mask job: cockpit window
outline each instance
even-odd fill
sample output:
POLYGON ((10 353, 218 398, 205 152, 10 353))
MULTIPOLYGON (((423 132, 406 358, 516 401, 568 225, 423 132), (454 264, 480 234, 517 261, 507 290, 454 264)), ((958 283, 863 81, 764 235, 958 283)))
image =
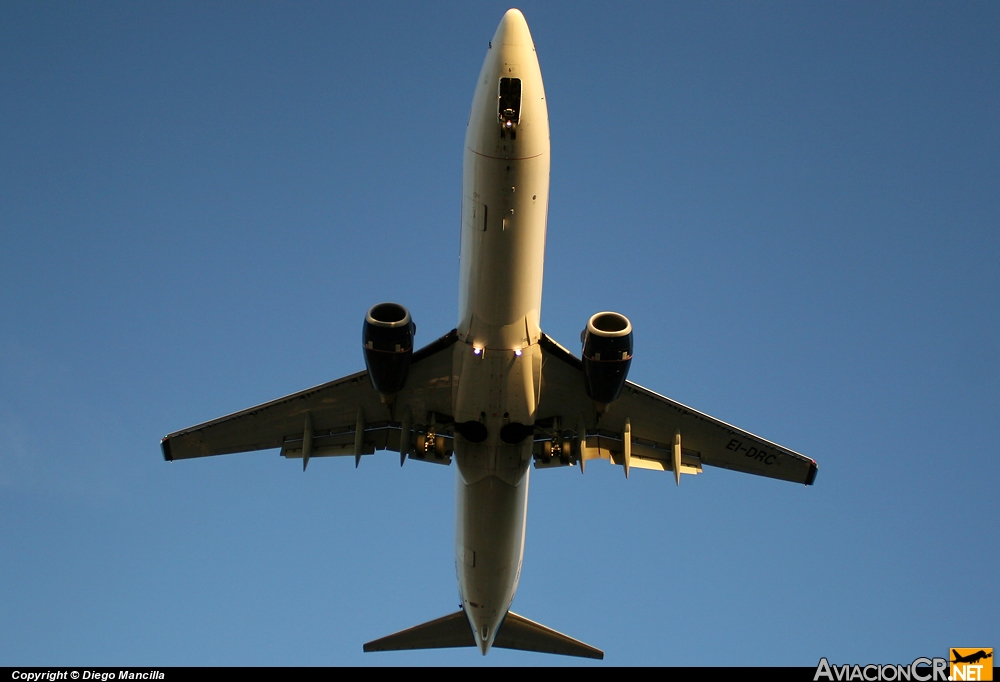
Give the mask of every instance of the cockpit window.
POLYGON ((520 107, 521 101, 521 80, 518 78, 501 78, 499 83, 498 100, 498 119, 501 125, 505 125, 509 122, 515 125, 519 122, 520 107))

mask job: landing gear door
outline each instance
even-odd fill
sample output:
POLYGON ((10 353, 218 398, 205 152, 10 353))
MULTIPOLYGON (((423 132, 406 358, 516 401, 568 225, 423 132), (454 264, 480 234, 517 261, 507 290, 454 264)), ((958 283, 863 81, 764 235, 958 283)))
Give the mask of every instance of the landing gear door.
POLYGON ((516 129, 519 122, 521 102, 521 78, 503 77, 498 80, 498 121, 501 127, 501 135, 510 134, 513 139, 516 134, 516 129))

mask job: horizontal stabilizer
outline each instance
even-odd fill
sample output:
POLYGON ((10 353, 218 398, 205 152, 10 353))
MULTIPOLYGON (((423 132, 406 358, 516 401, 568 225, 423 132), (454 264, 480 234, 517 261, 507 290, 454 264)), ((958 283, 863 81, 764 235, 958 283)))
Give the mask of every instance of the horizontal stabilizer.
POLYGON ((508 612, 496 635, 493 646, 503 648, 597 659, 604 659, 604 653, 600 650, 547 627, 511 612, 508 612))
MULTIPOLYGON (((476 642, 464 610, 454 613, 367 643, 363 646, 364 652, 464 647, 476 647, 476 642)), ((493 643, 493 647, 599 659, 603 659, 604 655, 602 651, 512 612, 508 612, 498 631, 493 643)))
POLYGON ((464 611, 460 611, 410 628, 364 644, 364 652, 461 647, 474 647, 476 644, 471 627, 464 611))

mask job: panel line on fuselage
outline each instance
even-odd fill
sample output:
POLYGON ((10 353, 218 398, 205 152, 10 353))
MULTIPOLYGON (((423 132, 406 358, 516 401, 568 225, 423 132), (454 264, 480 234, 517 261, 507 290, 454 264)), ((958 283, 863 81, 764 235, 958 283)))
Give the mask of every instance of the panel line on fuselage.
POLYGON ((474 154, 481 157, 495 160, 518 161, 528 160, 538 158, 544 156, 546 153, 541 153, 530 156, 520 157, 493 156, 478 152, 471 148, 467 149, 474 154))

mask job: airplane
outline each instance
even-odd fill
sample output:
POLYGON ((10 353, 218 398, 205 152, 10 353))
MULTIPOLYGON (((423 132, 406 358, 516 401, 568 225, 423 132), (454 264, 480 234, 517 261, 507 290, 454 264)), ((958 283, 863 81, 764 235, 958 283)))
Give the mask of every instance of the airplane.
POLYGON ((455 329, 414 352, 415 325, 407 308, 394 302, 371 306, 363 322, 364 371, 170 434, 160 444, 166 461, 278 448, 282 457, 302 459, 303 472, 316 457, 353 456, 357 467, 362 457, 383 450, 399 452, 401 467, 406 459, 443 464, 457 463, 455 555, 461 610, 365 644, 365 652, 474 646, 484 654, 496 647, 601 659, 603 651, 509 611, 522 573, 530 468, 577 467, 583 472, 588 461, 602 458, 622 467, 627 478, 633 468, 672 472, 675 483, 710 466, 811 485, 817 473, 817 462, 626 380, 633 353, 632 324, 623 314, 603 310, 590 317, 581 335, 582 352, 579 358, 540 330, 540 316, 550 168, 549 122, 541 72, 530 30, 520 10, 507 10, 490 42, 475 89, 464 147, 458 323, 455 329))

